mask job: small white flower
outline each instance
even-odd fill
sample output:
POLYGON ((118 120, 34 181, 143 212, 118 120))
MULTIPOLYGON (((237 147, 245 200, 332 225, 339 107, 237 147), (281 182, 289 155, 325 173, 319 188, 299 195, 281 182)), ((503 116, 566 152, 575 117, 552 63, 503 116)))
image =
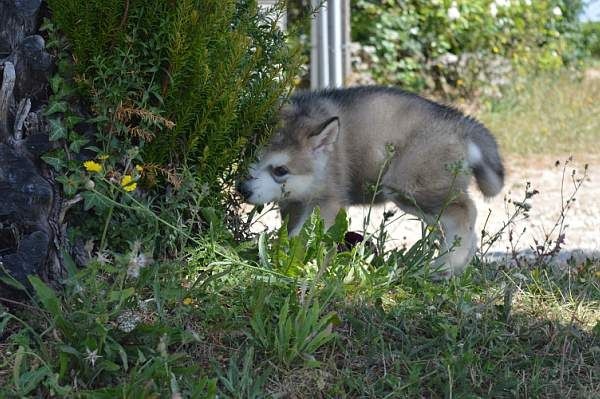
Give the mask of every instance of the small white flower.
POLYGON ((491 3, 490 6, 490 12, 491 16, 495 18, 497 16, 498 12, 497 6, 496 3, 491 3))
POLYGON ((91 367, 95 367, 95 363, 97 360, 98 359, 102 357, 103 356, 97 355, 98 351, 96 348, 94 351, 90 351, 89 348, 86 347, 86 352, 87 356, 83 359, 89 362, 93 366, 91 367))
POLYGON ((419 29, 418 27, 414 27, 409 30, 409 33, 413 35, 417 35, 419 33, 419 29))
POLYGON ((110 254, 106 251, 98 251, 96 257, 96 261, 102 265, 111 264, 112 262, 110 256, 110 254))
POLYGON ((136 240, 131 247, 131 253, 129 254, 129 258, 127 274, 130 277, 134 278, 138 278, 141 269, 153 263, 154 261, 151 255, 148 255, 142 252, 141 243, 140 241, 136 240))
POLYGON ((563 15, 562 12, 561 8, 558 6, 557 6, 553 8, 552 12, 555 16, 559 17, 563 15))
POLYGON ((455 2, 456 1, 452 2, 451 6, 448 10, 448 18, 451 20, 455 20, 459 18, 460 18, 460 11, 459 11, 457 3, 455 2))
POLYGON ((495 0, 495 2, 494 2, 497 6, 504 7, 510 7, 510 0, 495 0))
POLYGON ((134 278, 138 278, 141 269, 153 263, 153 259, 152 257, 140 252, 134 256, 133 253, 128 264, 127 276, 134 278))
POLYGON ((524 4, 528 6, 531 6, 532 5, 532 1, 530 0, 524 0, 524 4))

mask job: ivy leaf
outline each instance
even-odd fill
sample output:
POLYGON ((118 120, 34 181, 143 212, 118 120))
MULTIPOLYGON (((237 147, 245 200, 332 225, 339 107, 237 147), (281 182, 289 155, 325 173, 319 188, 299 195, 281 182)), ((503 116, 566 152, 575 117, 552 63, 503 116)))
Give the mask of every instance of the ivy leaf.
POLYGON ((63 189, 66 195, 70 197, 74 196, 77 192, 79 188, 80 184, 80 180, 72 176, 61 175, 61 176, 56 177, 56 180, 62 183, 63 189))
POLYGON ((60 158, 47 155, 45 155, 41 157, 41 159, 55 169, 56 171, 60 172, 64 166, 64 161, 60 158))
POLYGON ((65 118, 65 123, 68 128, 72 128, 80 122, 84 120, 84 118, 75 115, 71 115, 65 118))
POLYGON ((50 83, 51 89, 53 93, 59 93, 61 86, 62 85, 64 81, 62 77, 59 74, 55 75, 50 79, 50 83))
POLYGON ((50 115, 58 113, 62 113, 66 112, 67 108, 67 103, 64 101, 57 101, 59 102, 54 102, 50 104, 48 108, 44 111, 46 115, 50 115))
POLYGON ((60 302, 55 292, 42 281, 39 277, 31 275, 32 276, 28 276, 29 281, 34 289, 38 299, 41 303, 44 309, 49 312, 52 316, 57 317, 61 316, 61 311, 60 302))
POLYGON ((49 137, 51 141, 55 141, 66 138, 67 136, 67 131, 65 127, 59 119, 50 119, 50 135, 49 137))
POLYGON ((78 138, 74 140, 73 140, 69 146, 69 148, 72 152, 77 153, 79 153, 81 149, 84 145, 88 143, 88 140, 84 138, 78 138))

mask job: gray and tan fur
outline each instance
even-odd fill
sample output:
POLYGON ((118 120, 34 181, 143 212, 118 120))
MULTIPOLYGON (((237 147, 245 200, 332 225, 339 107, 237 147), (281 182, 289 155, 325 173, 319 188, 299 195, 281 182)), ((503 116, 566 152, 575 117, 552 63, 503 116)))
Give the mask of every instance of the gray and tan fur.
POLYGON ((288 218, 290 233, 297 234, 314 207, 318 206, 326 223, 330 225, 341 207, 370 204, 374 195, 372 189, 380 175, 380 188, 374 202, 392 201, 402 210, 419 216, 427 223, 435 223, 438 215, 445 249, 450 248, 457 238, 460 244, 439 260, 452 272, 460 272, 470 260, 476 248, 475 220, 477 211, 467 191, 471 173, 457 173, 449 166, 463 163, 472 173, 485 196, 497 195, 503 186, 504 170, 495 139, 482 124, 458 111, 395 88, 377 87, 356 87, 296 93, 282 110, 282 127, 273 137, 256 164, 251 167, 249 178, 238 187, 249 203, 279 202, 283 218, 288 218))

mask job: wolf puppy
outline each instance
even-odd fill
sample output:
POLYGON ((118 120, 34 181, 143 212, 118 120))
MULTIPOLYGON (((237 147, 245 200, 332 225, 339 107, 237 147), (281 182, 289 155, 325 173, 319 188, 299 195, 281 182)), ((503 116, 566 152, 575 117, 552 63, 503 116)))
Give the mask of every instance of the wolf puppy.
POLYGON ((450 273, 461 272, 472 257, 476 247, 475 221, 477 211, 467 191, 471 173, 456 173, 450 165, 462 165, 474 175, 481 190, 487 197, 497 195, 503 186, 504 170, 495 139, 482 124, 452 108, 441 105, 398 89, 382 87, 357 87, 296 93, 282 110, 282 127, 273 137, 257 162, 251 167, 249 178, 237 187, 248 202, 256 204, 279 202, 283 220, 288 219, 290 234, 297 234, 313 209, 318 206, 326 223, 331 224, 341 207, 370 204, 374 196, 373 188, 380 179, 374 203, 392 201, 402 210, 420 217, 428 224, 440 221, 442 254, 458 243, 452 250, 438 259, 438 264, 444 264, 450 273))

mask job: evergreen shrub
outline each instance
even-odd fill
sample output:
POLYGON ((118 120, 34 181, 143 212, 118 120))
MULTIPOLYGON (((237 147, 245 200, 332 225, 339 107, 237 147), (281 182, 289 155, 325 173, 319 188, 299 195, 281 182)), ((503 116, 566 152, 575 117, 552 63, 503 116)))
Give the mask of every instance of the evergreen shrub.
MULTIPOLYGON (((107 197, 127 206, 148 204, 151 210, 180 223, 191 217, 192 209, 211 207, 221 210, 232 201, 232 183, 238 171, 243 170, 254 148, 270 135, 279 102, 286 97, 300 64, 297 52, 287 44, 286 35, 277 26, 277 13, 283 12, 281 3, 270 13, 260 10, 256 0, 124 0, 49 0, 51 30, 60 30, 66 40, 59 53, 59 70, 53 81, 53 98, 48 112, 54 127, 53 139, 64 141, 69 149, 47 154, 46 159, 60 171, 67 196, 84 195, 86 208, 93 208, 100 220, 118 217, 113 211, 119 205, 110 203, 107 197), (75 100, 82 97, 93 115, 82 119, 75 100), (84 159, 101 165, 100 171, 95 165, 82 166, 84 159), (122 198, 114 197, 119 190, 124 192, 122 198)), ((110 236, 114 223, 107 223, 107 230, 96 229, 95 236, 110 236)), ((129 212, 122 213, 122 224, 134 219, 129 212)), ((118 230, 129 236, 134 235, 122 226, 118 230)), ((140 221, 134 221, 132 228, 140 228, 140 221)), ((103 225, 92 221, 91 226, 103 225)))

